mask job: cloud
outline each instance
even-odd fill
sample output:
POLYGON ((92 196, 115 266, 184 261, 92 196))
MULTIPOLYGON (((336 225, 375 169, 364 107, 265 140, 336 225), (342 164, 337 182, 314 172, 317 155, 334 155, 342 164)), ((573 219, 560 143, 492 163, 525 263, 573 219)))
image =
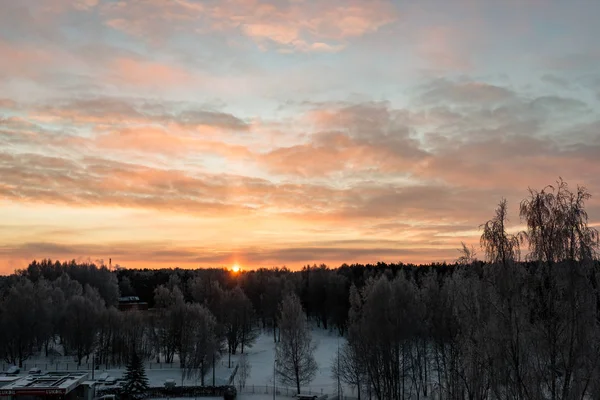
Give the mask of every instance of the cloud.
POLYGON ((422 100, 428 103, 438 104, 448 102, 460 104, 481 104, 488 105, 501 103, 515 98, 515 93, 511 90, 506 88, 485 83, 472 81, 460 82, 449 81, 445 79, 438 79, 426 85, 423 89, 422 100))
POLYGON ((107 25, 118 30, 159 43, 180 32, 220 32, 236 30, 253 40, 260 46, 273 46, 283 51, 339 51, 346 44, 345 40, 374 32, 395 19, 392 2, 376 0, 367 4, 360 1, 346 1, 330 0, 311 4, 301 3, 292 0, 275 2, 252 0, 234 0, 226 2, 209 1, 200 3, 187 0, 172 2, 131 0, 103 4, 101 9, 107 25))
POLYGON ((11 99, 1 98, 0 99, 0 109, 10 110, 13 109, 17 108, 17 102, 11 99))
POLYGON ((336 267, 342 263, 375 262, 380 261, 395 262, 424 257, 439 259, 455 256, 455 249, 437 249, 428 247, 408 249, 395 247, 376 247, 389 243, 373 241, 367 241, 359 243, 352 243, 353 246, 367 245, 370 247, 326 247, 322 246, 290 247, 267 249, 259 249, 251 247, 242 247, 232 251, 215 252, 209 248, 190 248, 153 242, 141 243, 113 243, 101 245, 88 243, 71 244, 48 242, 31 242, 18 245, 0 245, 0 257, 5 256, 30 261, 34 259, 48 258, 65 260, 76 259, 101 259, 112 258, 113 264, 117 263, 130 267, 195 267, 199 266, 210 267, 226 267, 237 261, 259 267, 264 267, 320 263, 324 262, 336 267))
POLYGON ((379 171, 383 173, 398 172, 409 169, 410 165, 426 155, 419 147, 419 142, 412 138, 406 113, 400 110, 392 110, 388 103, 362 103, 338 108, 319 108, 311 110, 304 116, 304 122, 314 126, 316 131, 308 137, 307 143, 278 148, 264 155, 263 162, 274 173, 298 175, 307 177, 329 175, 336 173, 353 174, 362 171, 379 171))
POLYGON ((582 111, 588 109, 587 104, 580 100, 576 99, 568 98, 557 96, 543 96, 535 98, 531 103, 532 108, 541 109, 550 112, 567 112, 582 111))
POLYGON ((53 99, 46 104, 37 107, 37 116, 47 119, 64 119, 71 123, 84 124, 94 123, 106 125, 133 124, 160 124, 164 126, 172 124, 187 128, 212 127, 227 131, 247 131, 251 128, 249 123, 228 113, 212 109, 206 106, 185 102, 160 102, 141 99, 122 97, 84 97, 80 98, 53 99))
POLYGON ((177 157, 205 154, 222 156, 234 160, 252 157, 252 153, 245 146, 228 144, 220 141, 212 141, 199 138, 194 133, 180 129, 167 129, 151 126, 139 126, 134 128, 118 128, 103 132, 96 136, 93 145, 101 149, 109 149, 126 154, 130 152, 142 152, 168 154, 177 157))
POLYGON ((541 66, 548 69, 556 71, 594 71, 600 59, 600 52, 596 50, 590 50, 584 53, 576 53, 556 55, 542 58, 541 66))
POLYGON ((244 215, 269 215, 309 221, 319 221, 326 224, 342 220, 355 220, 382 219, 393 217, 410 218, 416 221, 455 220, 478 217, 477 210, 482 210, 499 191, 458 189, 439 185, 399 186, 386 183, 361 183, 346 189, 337 189, 327 185, 282 183, 278 185, 266 180, 246 177, 185 172, 181 170, 152 168, 134 164, 87 158, 75 160, 29 154, 0 154, 0 198, 27 203, 59 204, 78 207, 100 206, 105 207, 123 207, 207 215, 217 212, 228 218, 244 215))
MULTIPOLYGON (((132 164, 113 162, 107 160, 91 159, 77 161, 31 154, 14 155, 3 153, 0 157, 0 167, 2 179, 0 183, 0 196, 5 199, 37 203, 63 204, 79 206, 94 205, 180 210, 187 211, 195 209, 204 212, 223 211, 228 210, 232 212, 237 208, 220 200, 215 185, 174 170, 159 170, 132 164)), ((221 192, 228 189, 221 187, 221 192)))
POLYGON ((124 207, 187 213, 195 215, 210 215, 218 211, 229 218, 256 213, 286 214, 291 209, 290 215, 304 216, 314 207, 328 212, 334 206, 329 203, 332 198, 342 196, 345 192, 318 185, 276 184, 263 179, 223 174, 211 174, 171 169, 161 169, 130 163, 112 161, 105 158, 93 158, 69 159, 32 154, 13 154, 0 153, 0 198, 24 203, 55 204, 79 207, 99 206, 104 207, 124 207))
POLYGON ((197 78, 187 70, 177 66, 156 62, 123 57, 112 60, 111 72, 108 77, 110 83, 138 86, 150 86, 163 87, 171 85, 180 85, 193 84, 197 78))
POLYGON ((473 68, 473 56, 468 49, 467 41, 473 40, 467 34, 457 28, 440 25, 420 29, 414 40, 414 50, 416 54, 427 62, 427 66, 435 70, 469 70, 473 68))
POLYGON ((589 158, 589 152, 600 151, 600 145, 583 144, 579 147, 564 147, 552 138, 534 138, 514 135, 501 138, 491 138, 481 141, 466 143, 452 150, 441 151, 420 166, 420 170, 417 174, 426 178, 435 178, 442 179, 453 185, 485 188, 509 191, 513 188, 525 188, 539 182, 552 183, 559 175, 571 182, 587 182, 600 172, 600 165, 589 158))
POLYGON ((559 76, 552 74, 544 74, 541 78, 541 80, 547 83, 549 83, 558 87, 562 89, 569 89, 571 86, 567 80, 559 76))
POLYGON ((0 63, 0 77, 4 80, 19 78, 37 78, 43 75, 45 71, 39 68, 40 64, 48 66, 54 64, 55 60, 52 54, 42 49, 29 45, 16 45, 12 43, 4 41, 0 38, 0 59, 5 60, 11 60, 7 62, 0 63))

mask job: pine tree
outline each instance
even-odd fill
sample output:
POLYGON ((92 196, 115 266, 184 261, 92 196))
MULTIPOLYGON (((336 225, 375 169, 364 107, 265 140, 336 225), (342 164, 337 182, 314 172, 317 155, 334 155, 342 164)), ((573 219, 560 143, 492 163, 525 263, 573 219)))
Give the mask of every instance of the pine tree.
POLYGON ((149 387, 144 365, 142 361, 135 350, 132 353, 131 358, 126 371, 124 379, 125 379, 125 384, 123 388, 124 393, 132 397, 137 398, 141 397, 149 387))

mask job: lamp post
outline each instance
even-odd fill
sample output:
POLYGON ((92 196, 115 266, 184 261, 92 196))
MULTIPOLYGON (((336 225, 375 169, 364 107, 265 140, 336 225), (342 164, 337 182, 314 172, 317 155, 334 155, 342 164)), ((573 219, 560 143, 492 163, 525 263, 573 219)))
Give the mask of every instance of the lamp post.
POLYGON ((341 399, 343 398, 342 395, 341 383, 340 378, 340 352, 339 341, 339 337, 338 335, 337 342, 337 384, 338 398, 341 399))

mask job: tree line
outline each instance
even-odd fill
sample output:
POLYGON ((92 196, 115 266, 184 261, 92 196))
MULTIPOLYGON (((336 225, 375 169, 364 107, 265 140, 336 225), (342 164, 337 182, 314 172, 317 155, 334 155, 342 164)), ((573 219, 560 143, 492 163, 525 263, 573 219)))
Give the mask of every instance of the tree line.
POLYGON ((314 379, 315 367, 309 323, 347 338, 332 364, 332 376, 353 387, 358 396, 390 400, 426 397, 434 391, 442 399, 571 399, 600 398, 600 350, 598 272, 598 232, 589 226, 584 204, 591 196, 582 186, 572 192, 562 179, 557 184, 529 194, 519 205, 520 216, 527 228, 524 232, 508 233, 508 202, 501 200, 492 218, 481 226, 481 245, 487 261, 476 261, 473 249, 463 246, 461 255, 454 264, 409 265, 405 264, 344 265, 335 269, 313 265, 294 272, 284 268, 262 269, 236 274, 225 269, 186 270, 110 269, 92 264, 62 263, 43 260, 0 280, 0 353, 8 362, 21 363, 33 354, 58 352, 75 357, 78 362, 93 356, 98 363, 123 366, 134 349, 143 359, 169 363, 178 362, 186 374, 204 379, 218 358, 246 351, 255 341, 260 331, 270 332, 277 347, 277 373, 281 381, 299 387, 314 379), (119 296, 136 295, 152 307, 148 312, 120 312, 115 308, 119 296))
POLYGON ((560 179, 555 186, 549 186, 540 191, 532 190, 519 206, 520 216, 527 226, 524 232, 511 233, 507 231, 507 201, 500 202, 492 219, 482 225, 481 245, 488 263, 474 261, 472 250, 463 245, 463 253, 450 275, 442 276, 434 270, 417 279, 404 272, 395 275, 385 274, 369 280, 363 288, 351 286, 347 341, 333 366, 334 376, 355 387, 359 395, 380 399, 400 399, 428 397, 433 389, 441 399, 547 399, 558 400, 600 398, 600 306, 598 250, 598 231, 589 226, 584 204, 591 195, 581 186, 574 192, 560 179), (521 263, 523 249, 527 253, 521 263))

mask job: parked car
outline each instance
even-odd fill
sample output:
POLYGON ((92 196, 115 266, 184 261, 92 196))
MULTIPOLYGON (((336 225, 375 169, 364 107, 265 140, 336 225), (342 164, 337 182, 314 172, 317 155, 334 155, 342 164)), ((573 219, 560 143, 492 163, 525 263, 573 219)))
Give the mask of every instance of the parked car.
POLYGON ((20 373, 20 368, 16 366, 12 366, 8 368, 6 372, 8 376, 9 375, 15 375, 20 373))
POLYGON ((164 382, 164 387, 167 388, 172 388, 176 386, 176 383, 174 379, 166 379, 165 384, 164 382))
POLYGON ((34 367, 29 370, 29 374, 32 375, 40 375, 42 372, 40 368, 34 367))

